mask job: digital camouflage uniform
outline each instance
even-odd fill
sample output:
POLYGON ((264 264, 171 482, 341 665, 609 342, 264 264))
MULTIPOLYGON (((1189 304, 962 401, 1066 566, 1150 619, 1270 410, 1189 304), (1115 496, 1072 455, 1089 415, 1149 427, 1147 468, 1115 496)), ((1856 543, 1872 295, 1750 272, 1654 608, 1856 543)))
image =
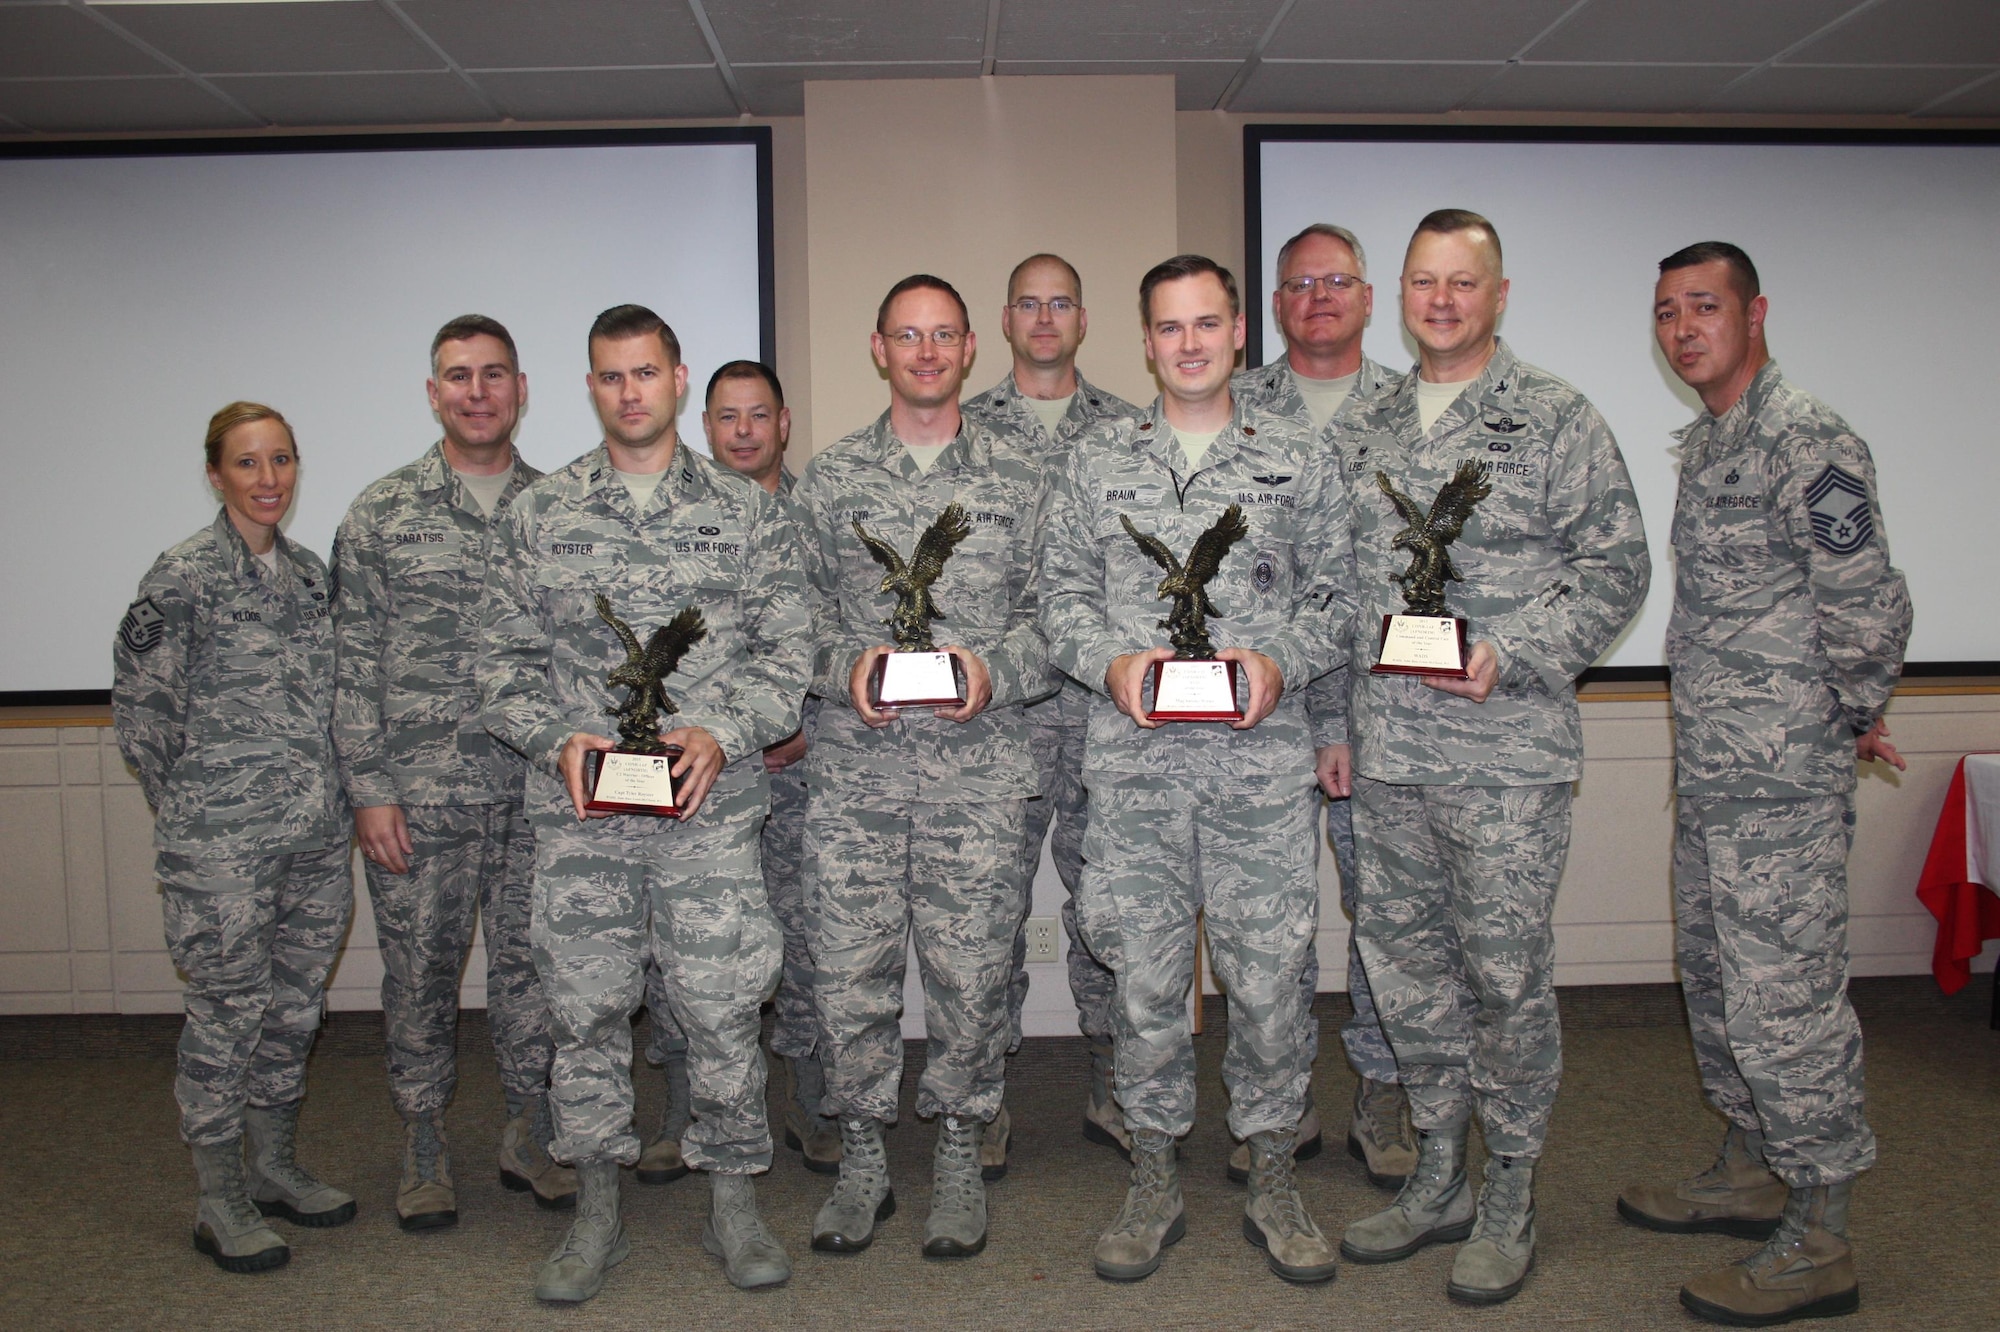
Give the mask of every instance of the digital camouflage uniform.
POLYGON ((489 519, 434 445, 423 457, 368 486, 352 504, 335 538, 337 675, 334 743, 346 792, 356 807, 399 806, 412 844, 407 874, 365 863, 384 968, 382 992, 391 1098, 405 1120, 435 1117, 450 1103, 455 1087, 459 976, 478 920, 484 917, 488 1014, 502 1086, 511 1097, 538 1096, 546 1085, 553 1051, 545 999, 528 945, 533 840, 521 805, 526 763, 487 733, 479 718, 476 633, 490 534, 517 493, 540 474, 515 455, 508 484, 489 519))
POLYGON ((1852 838, 1857 738, 1879 719, 1899 675, 1913 615, 1903 575, 1891 565, 1869 449, 1838 415, 1786 381, 1770 361, 1720 419, 1706 412, 1678 435, 1684 446, 1672 540, 1676 558, 1675 601, 1667 642, 1676 726, 1678 812, 1675 857, 1677 949, 1698 1064, 1708 1099, 1736 1126, 1763 1134, 1765 1164, 1794 1189, 1841 1183, 1874 1164, 1875 1139, 1863 1116, 1862 1039, 1848 996, 1846 860, 1852 838))
POLYGON ((1223 1071, 1230 1095, 1229 1127, 1236 1136, 1295 1127, 1305 1111, 1311 1056, 1300 1044, 1301 977, 1317 922, 1313 736, 1299 686, 1341 663, 1353 589, 1347 492, 1334 459, 1299 424, 1240 403, 1192 475, 1157 400, 1145 413, 1098 426, 1080 438, 1056 484, 1044 537, 1043 619, 1057 665, 1093 691, 1084 764, 1091 805, 1077 915, 1085 940, 1115 975, 1117 1094, 1130 1128, 1184 1134, 1194 1122, 1194 1063, 1186 1005, 1193 974, 1196 912, 1203 909, 1215 972, 1230 997, 1230 1024, 1223 1071), (1207 621, 1216 648, 1250 648, 1272 658, 1289 686, 1271 715, 1246 732, 1218 723, 1175 723, 1144 731, 1102 692, 1113 659, 1164 644, 1161 571, 1123 529, 1121 513, 1182 557, 1232 502, 1241 506, 1249 531, 1229 553, 1208 590, 1219 613, 1207 621))
POLYGON ((640 1001, 647 948, 663 959, 673 1015, 687 1036, 695 1121, 682 1140, 688 1165, 729 1174, 766 1169, 772 1148, 764 1108, 765 1069, 757 1048, 759 1010, 779 974, 780 941, 759 870, 757 840, 770 801, 761 748, 796 731, 807 676, 809 623, 792 519, 762 488, 683 446, 641 512, 600 447, 521 492, 501 525, 489 564, 479 676, 485 725, 529 760, 525 805, 537 839, 531 945, 549 1000, 556 1051, 551 1082, 557 1137, 550 1155, 572 1163, 636 1162, 641 1147, 632 1125, 630 1017, 640 1001), (702 727, 719 743, 728 761, 696 816, 682 820, 632 814, 579 823, 560 778, 557 758, 571 734, 610 732, 606 708, 624 700, 605 681, 624 651, 594 606, 600 592, 641 639, 689 605, 700 609, 707 631, 665 683, 680 711, 662 717, 662 730, 702 727))
POLYGON ((163 888, 166 943, 175 964, 188 978, 175 1084, 182 1138, 193 1147, 225 1147, 243 1134, 245 1106, 282 1107, 302 1098, 306 1058, 322 1017, 324 986, 352 912, 348 811, 336 778, 329 734, 333 708, 334 650, 327 570, 318 556, 278 535, 276 575, 251 553, 224 510, 211 526, 162 554, 146 575, 114 638, 113 717, 119 744, 155 813, 156 872, 163 888))
MULTIPOLYGON (((785 1058, 811 1057, 818 1049, 817 1017, 812 998, 812 968, 803 881, 803 837, 806 801, 805 769, 802 759, 769 776, 770 811, 760 834, 760 860, 769 903, 779 923, 783 941, 783 965, 773 1004, 775 1021, 771 1041, 771 1052, 785 1058)), ((646 1059, 657 1067, 686 1048, 686 1040, 673 1019, 667 1000, 664 975, 656 959, 649 956, 644 977, 649 1029, 646 1059)), ((810 742, 820 701, 808 695, 802 706, 801 728, 810 742)), ((797 483, 781 469, 778 495, 789 499, 797 483)))
MULTIPOLYGON (((1113 1039, 1112 1000, 1116 982, 1108 969, 1088 951, 1077 929, 1075 904, 1081 873, 1087 802, 1081 778, 1090 691, 1065 676, 1057 694, 1026 706, 1038 790, 1027 808, 1024 870, 1031 897, 1045 836, 1049 837, 1054 863, 1066 894, 1060 913, 1068 944, 1065 964, 1082 1034, 1091 1041, 1108 1043, 1113 1039)), ((1014 435, 1052 481, 1072 442, 1096 422, 1137 414, 1135 406, 1092 385, 1078 372, 1076 392, 1052 437, 1010 374, 997 385, 963 404, 964 411, 1014 435)), ((1010 995, 1010 1052, 1022 1042, 1022 1014, 1029 987, 1025 917, 1023 929, 1016 938, 1010 995)))
POLYGON ((1569 384, 1518 360, 1502 340, 1481 376, 1425 431, 1418 416, 1416 373, 1404 378, 1341 449, 1354 502, 1354 539, 1361 599, 1354 625, 1351 725, 1357 774, 1354 815, 1360 886, 1356 923, 1364 965, 1420 1131, 1462 1125, 1475 1107, 1492 1157, 1539 1157, 1561 1074, 1560 1029, 1553 983, 1552 911, 1569 844, 1571 783, 1581 775, 1583 751, 1574 682, 1643 603, 1651 572, 1641 516, 1623 459, 1603 417, 1569 384), (1485 462, 1492 493, 1474 508, 1450 554, 1464 580, 1445 585, 1448 611, 1469 619, 1468 640, 1489 642, 1499 655, 1499 682, 1483 704, 1435 690, 1411 675, 1373 675, 1383 615, 1407 610, 1397 582, 1411 556, 1390 544, 1405 523, 1375 481, 1378 469, 1425 511, 1463 461, 1485 462))
MULTIPOLYGON (((1350 1064, 1361 1077, 1380 1083, 1399 1082, 1395 1061, 1379 1023, 1355 935, 1350 933, 1347 971, 1348 993, 1353 1012, 1340 1034, 1350 1064)), ((1232 378, 1232 393, 1257 408, 1310 426, 1310 413, 1288 363, 1282 360, 1262 368, 1239 372, 1232 378)), ((1316 750, 1348 742, 1348 672, 1342 667, 1309 683, 1304 695, 1316 750)), ((1320 446, 1337 450, 1342 441, 1354 435, 1365 414, 1397 381, 1364 353, 1354 388, 1320 434, 1320 446)), ((1334 853, 1339 874, 1341 909, 1353 919, 1358 880, 1355 862, 1351 799, 1326 799, 1326 838, 1334 853)), ((1300 984, 1306 1012, 1299 1037, 1312 1059, 1317 1057, 1318 1025, 1310 1012, 1320 974, 1316 947, 1310 949, 1300 984)))
POLYGON ((928 1056, 916 1103, 920 1117, 945 1113, 990 1122, 1002 1103, 1013 949, 1028 903, 1022 853, 1027 802, 1037 786, 1023 701, 1047 695, 1055 685, 1035 613, 1035 542, 1048 483, 1036 460, 972 416, 925 475, 892 430, 887 413, 813 457, 795 494, 813 600, 814 692, 824 701, 807 759, 806 884, 813 939, 815 997, 830 1058, 828 1113, 895 1122, 903 1053, 899 1027, 908 940, 913 937, 924 987, 928 1056), (994 695, 984 712, 961 724, 916 707, 882 729, 869 728, 854 710, 847 681, 863 650, 887 642, 895 595, 880 591, 883 572, 853 529, 855 521, 909 559, 920 534, 953 502, 963 505, 970 529, 931 588, 942 617, 932 628, 938 646, 962 645, 987 665, 994 695))

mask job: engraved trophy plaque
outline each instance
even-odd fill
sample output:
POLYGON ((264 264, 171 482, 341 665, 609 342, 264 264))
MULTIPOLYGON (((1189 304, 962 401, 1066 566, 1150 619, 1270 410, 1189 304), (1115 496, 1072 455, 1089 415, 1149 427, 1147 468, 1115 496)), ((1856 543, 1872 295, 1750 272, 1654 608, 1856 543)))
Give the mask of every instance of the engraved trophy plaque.
POLYGON ((1398 491, 1384 472, 1376 472, 1376 482, 1407 524, 1391 541, 1391 547, 1411 550, 1412 564, 1394 580, 1402 585, 1407 611, 1383 616, 1378 658, 1370 673, 1467 677, 1467 619, 1446 614, 1444 583, 1463 579, 1449 555, 1448 546, 1457 539, 1476 504, 1492 492, 1484 462, 1469 459, 1461 464, 1452 479, 1442 486, 1427 516, 1410 497, 1398 491))
POLYGON ((935 649, 930 622, 946 618, 933 601, 930 590, 957 546, 972 530, 962 506, 955 502, 947 506, 919 537, 907 564, 893 547, 868 533, 856 518, 852 524, 858 537, 885 571, 878 590, 896 594, 898 604, 886 623, 891 629, 896 649, 880 656, 869 674, 868 701, 877 709, 929 706, 962 707, 967 700, 964 667, 954 655, 935 649))
POLYGON ((679 817, 680 809, 671 769, 682 751, 660 739, 660 716, 679 711, 664 689, 663 679, 675 670, 684 654, 707 634, 701 611, 690 605, 671 621, 655 630, 643 648, 632 628, 615 615, 607 598, 600 592, 595 599, 598 615, 614 630, 628 657, 610 673, 608 683, 630 690, 623 705, 606 709, 606 714, 619 719, 620 744, 613 749, 585 753, 586 811, 593 812, 679 817))
POLYGON ((1156 595, 1173 603, 1167 619, 1158 622, 1168 632, 1176 657, 1154 664, 1151 681, 1153 700, 1147 714, 1149 721, 1238 721, 1245 715, 1237 701, 1237 662, 1217 660, 1206 627, 1206 616, 1219 614, 1205 591, 1231 547, 1249 531, 1240 507, 1232 503, 1194 543, 1184 566, 1157 537, 1140 532, 1123 513, 1119 520, 1133 540, 1166 574, 1156 595))

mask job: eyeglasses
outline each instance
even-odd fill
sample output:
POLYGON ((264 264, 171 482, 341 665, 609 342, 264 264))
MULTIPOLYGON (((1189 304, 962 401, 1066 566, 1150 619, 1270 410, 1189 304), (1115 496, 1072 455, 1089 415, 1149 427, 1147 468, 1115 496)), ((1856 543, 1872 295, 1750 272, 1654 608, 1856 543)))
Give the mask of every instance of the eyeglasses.
POLYGON ((1333 273, 1317 277, 1301 275, 1287 279, 1279 284, 1282 291, 1293 296, 1304 296, 1310 294, 1316 285, 1323 285, 1329 294, 1349 294, 1365 285, 1364 278, 1348 273, 1333 273))
POLYGON ((1011 307, 1027 318, 1035 319, 1045 307, 1052 317, 1066 316, 1080 308, 1077 302, 1065 297, 1058 297, 1045 301, 1034 298, 1023 298, 1013 303, 1011 307))
POLYGON ((919 347, 927 340, 940 348, 950 349, 961 345, 967 336, 964 330, 945 328, 934 330, 927 334, 915 328, 902 328, 886 335, 888 341, 899 348, 910 349, 919 347))

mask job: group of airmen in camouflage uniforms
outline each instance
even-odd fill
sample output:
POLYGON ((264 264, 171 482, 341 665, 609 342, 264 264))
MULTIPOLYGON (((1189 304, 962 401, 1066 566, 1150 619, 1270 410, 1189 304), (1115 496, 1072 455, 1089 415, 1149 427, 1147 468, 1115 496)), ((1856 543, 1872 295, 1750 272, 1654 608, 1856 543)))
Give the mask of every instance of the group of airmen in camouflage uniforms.
MULTIPOLYGON (((1494 332, 1509 295, 1496 228, 1478 214, 1442 209, 1411 237, 1399 283, 1416 369, 1395 377, 1361 354, 1374 297, 1357 237, 1317 223, 1279 251, 1273 304, 1284 360, 1235 373, 1247 326, 1232 274, 1194 254, 1158 264, 1141 283, 1142 336, 1163 393, 1142 410, 1084 382, 1074 365, 1088 325, 1076 270, 1046 253, 1014 269, 1001 324, 1014 366, 994 390, 961 400, 977 339, 959 293, 928 274, 893 287, 870 339, 891 400, 881 417, 816 454, 795 485, 782 466, 791 420, 769 367, 732 361, 707 386, 705 456, 677 437, 689 376, 672 329, 642 306, 608 309, 590 330, 588 383, 604 442, 543 478, 512 447, 528 386, 505 328, 467 315, 437 333, 429 390, 443 440, 355 500, 327 568, 279 531, 297 473, 297 442, 275 410, 237 402, 211 422, 206 451, 222 514, 154 565, 116 636, 118 736, 156 811, 168 944, 189 982, 176 1092, 199 1180, 195 1244, 233 1272, 278 1266, 289 1252, 265 1218, 337 1226, 356 1205, 296 1162, 304 1060, 349 909, 347 810, 364 855, 382 950, 390 1091, 407 1133, 398 1220, 418 1230, 457 1219, 443 1112, 453 1097, 457 975, 483 918, 489 1011, 506 1104, 502 1182, 577 1217, 536 1280, 543 1300, 587 1300, 631 1249, 618 1216, 619 1167, 652 1184, 704 1170, 712 1186, 703 1244, 739 1288, 785 1281, 791 1259, 759 1212, 750 1178, 771 1165, 759 1008, 775 994, 786 1142, 837 1182, 810 1226, 815 1251, 858 1253, 896 1208, 882 1136, 898 1115, 905 955, 915 943, 928 1043, 916 1113, 938 1121, 924 1253, 964 1258, 987 1245, 986 1185, 1007 1171, 1006 1056, 1020 1044, 1029 891, 1046 835, 1067 896, 1068 975, 1092 1061, 1082 1130, 1131 1161, 1130 1189, 1094 1254, 1106 1280, 1144 1279, 1185 1231, 1176 1144, 1195 1119, 1188 1004, 1200 930, 1230 1007, 1223 1074, 1247 1239, 1294 1283, 1460 1241, 1446 1293, 1491 1304, 1519 1291, 1535 1256, 1535 1174, 1562 1070, 1551 923, 1583 754, 1575 681, 1638 612, 1651 571, 1637 500, 1609 426, 1577 389, 1518 358, 1494 332), (1344 1046, 1359 1078, 1346 1145, 1393 1201, 1331 1242, 1307 1212, 1293 1171, 1321 1147, 1314 1095, 1318 821, 1324 815, 1353 929, 1344 1046), (587 812, 584 755, 602 749, 616 644, 598 595, 637 627, 698 607, 708 630, 668 679, 679 818, 587 812), (1464 677, 1372 672, 1405 559, 1385 485, 1426 498, 1472 457, 1491 483, 1453 548, 1452 608, 1473 626, 1464 677), (1183 551, 1233 505, 1248 531, 1212 581, 1211 633, 1239 678, 1240 721, 1162 724, 1148 717, 1147 676, 1162 659, 1157 574, 1127 525, 1183 551), (953 502, 969 530, 932 589, 965 701, 900 711, 870 702, 891 599, 862 532, 905 550, 953 502), (667 1089, 664 1118, 643 1144, 634 1123, 632 1016, 643 1001, 667 1089), (1467 1157, 1475 1117, 1487 1155, 1476 1184, 1467 1157)), ((1705 408, 1683 435, 1671 633, 1679 806, 1674 862, 1679 958, 1704 1091, 1729 1124, 1718 1162, 1691 1180, 1626 1189, 1617 1210, 1638 1226, 1764 1239, 1757 1253, 1687 1284, 1681 1302, 1706 1319, 1762 1325, 1856 1308, 1847 1196, 1875 1151, 1862 1111, 1860 1035, 1846 997, 1846 874, 1857 760, 1902 764, 1881 722, 1911 626, 1864 443, 1769 360, 1756 269, 1736 246, 1706 241, 1662 260, 1654 307, 1660 351, 1705 408)))

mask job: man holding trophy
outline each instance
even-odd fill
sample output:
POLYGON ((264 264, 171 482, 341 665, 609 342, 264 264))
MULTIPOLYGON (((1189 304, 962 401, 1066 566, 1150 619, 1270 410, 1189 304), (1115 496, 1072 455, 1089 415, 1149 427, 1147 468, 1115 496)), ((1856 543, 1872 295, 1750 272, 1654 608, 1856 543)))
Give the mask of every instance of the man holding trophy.
POLYGON ((1313 734, 1302 701, 1305 683, 1342 663, 1353 592, 1348 497, 1334 452, 1316 447, 1308 424, 1256 411, 1232 396, 1229 377, 1246 332, 1233 277, 1210 259, 1187 254, 1155 266, 1140 285, 1144 338, 1165 392, 1144 414, 1094 427, 1072 452, 1052 496, 1044 540, 1043 619, 1058 666, 1094 691, 1083 769, 1090 805, 1078 915, 1085 940, 1115 975, 1116 1086, 1131 1134, 1133 1171, 1125 1204, 1096 1247, 1096 1271, 1108 1280, 1144 1279, 1185 1230, 1175 1142, 1193 1126, 1195 1067, 1186 1006, 1194 969, 1196 913, 1204 910, 1214 966, 1231 999, 1225 1066, 1230 1128, 1252 1148, 1245 1233, 1283 1278, 1324 1282, 1337 1271, 1333 1247, 1307 1215, 1292 1178, 1295 1133, 1305 1110, 1311 1058, 1297 1038, 1302 1004, 1299 982, 1317 923, 1313 734))
POLYGON ((894 1208, 882 1133, 896 1118, 904 1052, 899 1022, 907 951, 913 937, 923 981, 929 1058, 916 1097, 919 1116, 939 1118, 924 1254, 942 1259, 977 1254, 988 1240, 984 1180, 1004 1173, 1004 1160, 981 1166, 981 1142, 1002 1110, 1013 945, 1028 903, 1022 853, 1027 802, 1037 790, 1024 704, 1054 687, 1036 614, 1035 555, 1047 481, 1017 439, 960 414, 958 394, 975 346, 963 300, 943 279, 919 274, 896 284, 882 303, 870 346, 890 388, 890 407, 874 422, 816 455, 795 491, 812 604, 813 692, 824 701, 807 761, 805 879, 818 1009, 829 1062, 828 1103, 841 1122, 839 1182, 813 1222, 813 1248, 830 1254, 862 1251, 894 1208))
POLYGON ((537 1296, 567 1303, 590 1298, 631 1250, 618 1217, 619 1165, 636 1163, 629 1020, 639 1001, 648 943, 663 968, 673 1013, 686 1035, 694 1120, 681 1141, 687 1166, 710 1173, 713 1205, 702 1242, 739 1288, 783 1282, 790 1260, 759 1217, 749 1177, 771 1163, 758 1013, 779 972, 780 936, 759 872, 759 836, 771 797, 761 750, 796 731, 809 668, 809 622, 794 525, 786 508, 751 481, 678 444, 675 419, 688 374, 671 328, 643 306, 618 306, 599 316, 591 331, 589 388, 606 436, 601 446, 520 493, 500 529, 489 563, 479 675, 486 726, 530 761, 526 807, 537 838, 531 946, 549 998, 556 1047, 551 1094, 557 1135, 550 1154, 577 1169, 577 1220, 538 1274, 537 1296))
POLYGON ((1560 1077, 1560 1038, 1553 985, 1552 910, 1569 843, 1571 784, 1582 774, 1582 735, 1574 682, 1641 606, 1651 573, 1640 514, 1623 459, 1604 419, 1572 386, 1518 360, 1494 332, 1508 295, 1497 232, 1478 214, 1449 209, 1427 215, 1410 241, 1401 278, 1404 325, 1419 347, 1420 365, 1340 446, 1351 493, 1360 599, 1352 645, 1353 813, 1360 883, 1356 922, 1362 959, 1419 1131, 1418 1163, 1390 1208, 1350 1225, 1340 1249, 1353 1262, 1396 1262, 1430 1243, 1463 1240, 1447 1290, 1460 1301, 1488 1303, 1509 1299, 1525 1280, 1535 1241, 1532 1181, 1560 1077), (1476 1202, 1466 1179, 1466 1142, 1476 1108, 1489 1156, 1476 1202))

